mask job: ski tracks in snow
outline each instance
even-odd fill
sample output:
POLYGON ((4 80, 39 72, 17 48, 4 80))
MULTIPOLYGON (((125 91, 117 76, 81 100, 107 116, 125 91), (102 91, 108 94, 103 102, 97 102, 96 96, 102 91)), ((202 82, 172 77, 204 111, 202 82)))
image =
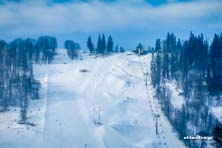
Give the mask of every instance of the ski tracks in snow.
MULTIPOLYGON (((124 53, 107 57, 100 57, 95 59, 91 57, 88 57, 82 61, 74 60, 72 61, 58 54, 54 64, 49 65, 48 88, 48 93, 47 98, 48 100, 46 112, 44 134, 44 140, 43 147, 55 148, 59 147, 68 148, 82 148, 114 148, 147 148, 160 146, 155 135, 155 121, 152 115, 147 98, 146 93, 150 96, 152 96, 152 89, 147 92, 144 86, 143 74, 140 69, 139 61, 137 55, 128 55, 124 53), (83 73, 78 70, 85 68, 88 71, 83 73), (100 125, 95 124, 96 122, 101 123, 100 125)), ((178 138, 175 135, 170 138, 178 138)), ((168 140, 168 144, 173 141, 168 140)))

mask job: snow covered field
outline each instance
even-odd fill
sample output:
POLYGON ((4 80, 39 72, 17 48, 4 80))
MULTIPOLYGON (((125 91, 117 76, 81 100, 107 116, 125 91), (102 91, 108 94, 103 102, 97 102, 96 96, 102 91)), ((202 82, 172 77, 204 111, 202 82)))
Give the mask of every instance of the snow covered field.
POLYGON ((34 65, 34 72, 37 79, 41 81, 41 100, 32 102, 28 110, 33 112, 29 114, 30 120, 37 125, 34 127, 19 125, 13 120, 19 116, 12 111, 0 115, 0 147, 7 148, 15 147, 24 148, 36 147, 57 148, 145 148, 160 147, 179 148, 184 147, 183 143, 179 141, 171 126, 161 111, 156 99, 154 97, 154 92, 150 82, 150 76, 148 75, 148 87, 145 86, 143 70, 147 68, 148 74, 151 59, 151 54, 140 58, 137 55, 124 53, 114 55, 107 57, 90 57, 85 54, 83 56, 83 60, 70 60, 67 56, 65 50, 59 49, 52 64, 46 65, 34 65), (160 116, 158 123, 158 131, 159 135, 156 135, 156 121, 155 116, 157 112, 160 116))

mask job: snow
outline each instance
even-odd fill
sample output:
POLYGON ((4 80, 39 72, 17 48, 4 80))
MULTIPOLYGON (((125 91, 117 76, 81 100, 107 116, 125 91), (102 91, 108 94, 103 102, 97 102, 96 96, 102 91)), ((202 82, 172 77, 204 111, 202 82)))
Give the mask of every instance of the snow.
MULTIPOLYGON (((148 79, 148 84, 147 88, 145 87, 144 78, 140 65, 140 57, 129 52, 127 53, 115 54, 111 56, 95 58, 86 54, 82 55, 84 60, 70 60, 66 55, 66 50, 59 49, 53 63, 46 65, 35 65, 34 68, 35 77, 41 82, 41 100, 34 101, 29 109, 34 111, 33 115, 30 114, 30 120, 33 119, 32 122, 36 123, 37 127, 32 127, 28 130, 24 129, 15 129, 16 126, 22 126, 10 121, 18 116, 11 111, 0 115, 0 147, 15 147, 21 148, 40 147, 51 148, 70 147, 79 148, 83 147, 92 148, 141 148, 164 147, 184 147, 184 145, 179 139, 166 118, 160 109, 158 102, 154 97, 154 90, 150 84, 150 76, 148 79), (156 120, 153 116, 158 113, 160 116, 159 121, 159 135, 156 135, 156 120), (8 124, 13 124, 11 129, 6 128, 8 124), (88 72, 80 72, 79 69, 86 69, 88 72), (41 106, 41 112, 37 112, 41 106)), ((146 65, 143 65, 149 70, 151 58, 151 54, 143 57, 146 65)))
POLYGON ((172 100, 170 100, 172 105, 176 108, 179 109, 181 109, 183 105, 185 102, 184 97, 181 95, 180 95, 183 91, 181 89, 177 88, 176 82, 174 81, 170 81, 170 82, 168 81, 165 85, 167 88, 168 92, 171 97, 168 97, 172 100))
POLYGON ((33 140, 38 145, 42 143, 42 139, 40 138, 42 134, 43 124, 42 117, 44 117, 43 100, 39 100, 41 101, 32 101, 30 104, 30 108, 28 114, 29 119, 29 123, 34 123, 34 126, 28 125, 18 124, 19 119, 19 115, 20 109, 17 107, 11 107, 9 112, 5 113, 0 113, 0 147, 6 148, 9 147, 16 147, 23 148, 25 143, 26 147, 36 147, 32 145, 33 140))
POLYGON ((211 111, 216 118, 220 121, 222 121, 222 107, 220 106, 216 106, 218 107, 211 107, 211 111))

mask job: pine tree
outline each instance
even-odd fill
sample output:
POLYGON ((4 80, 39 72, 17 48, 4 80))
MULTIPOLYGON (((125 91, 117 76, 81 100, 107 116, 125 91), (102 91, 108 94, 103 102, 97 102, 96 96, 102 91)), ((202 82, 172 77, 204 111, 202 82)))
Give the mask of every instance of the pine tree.
POLYGON ((220 40, 219 36, 215 34, 213 41, 210 48, 212 49, 210 51, 211 59, 212 73, 213 77, 217 77, 222 76, 222 72, 221 69, 222 65, 221 61, 222 57, 222 49, 221 49, 222 47, 220 47, 220 40))
POLYGON ((208 72, 208 78, 210 75, 210 78, 208 82, 210 86, 211 90, 222 90, 222 68, 221 70, 222 64, 221 60, 222 58, 222 38, 218 35, 215 34, 213 41, 210 48, 210 72, 208 72))
POLYGON ((115 47, 115 48, 114 52, 118 53, 119 52, 119 48, 118 43, 115 47))
POLYGON ((155 48, 155 52, 159 52, 161 49, 161 40, 159 39, 156 40, 155 48))
POLYGON ((106 42, 105 35, 103 33, 102 37, 101 48, 101 53, 103 54, 107 53, 106 49, 107 51, 106 42))
POLYGON ((222 144, 222 124, 219 122, 218 122, 215 127, 213 133, 214 140, 216 141, 216 145, 218 145, 216 147, 220 148, 222 144))
POLYGON ((111 36, 108 37, 107 46, 107 51, 108 53, 112 53, 113 51, 113 45, 114 47, 113 42, 113 41, 111 36))
POLYGON ((94 46, 92 42, 90 35, 88 38, 87 44, 88 50, 89 48, 90 53, 94 53, 94 46))
POLYGON ((97 44, 97 53, 101 54, 102 52, 102 47, 103 49, 102 45, 102 41, 101 36, 99 33, 97 44))

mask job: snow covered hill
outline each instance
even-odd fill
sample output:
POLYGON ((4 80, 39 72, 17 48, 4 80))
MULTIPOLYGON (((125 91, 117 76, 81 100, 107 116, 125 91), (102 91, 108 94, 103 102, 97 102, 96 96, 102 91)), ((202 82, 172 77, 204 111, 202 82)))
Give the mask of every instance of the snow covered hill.
POLYGON ((100 57, 88 56, 87 53, 83 53, 82 60, 70 60, 67 56, 65 50, 59 49, 52 64, 44 65, 35 65, 34 68, 35 77, 41 81, 41 100, 31 102, 29 109, 33 113, 29 113, 30 120, 37 124, 36 126, 28 128, 13 121, 16 116, 16 112, 12 109, 9 113, 0 114, 0 147, 27 148, 33 147, 56 148, 147 148, 158 147, 180 148, 184 147, 183 143, 179 141, 171 126, 161 111, 157 101, 154 97, 154 92, 150 82, 150 78, 148 74, 148 86, 145 87, 144 77, 143 73, 145 69, 149 71, 151 55, 144 56, 139 58, 137 55, 126 53, 117 54, 106 57, 100 57), (161 116, 158 120, 158 135, 156 135, 156 118, 154 117, 157 113, 161 116), (23 128, 15 128, 20 125, 23 128))

